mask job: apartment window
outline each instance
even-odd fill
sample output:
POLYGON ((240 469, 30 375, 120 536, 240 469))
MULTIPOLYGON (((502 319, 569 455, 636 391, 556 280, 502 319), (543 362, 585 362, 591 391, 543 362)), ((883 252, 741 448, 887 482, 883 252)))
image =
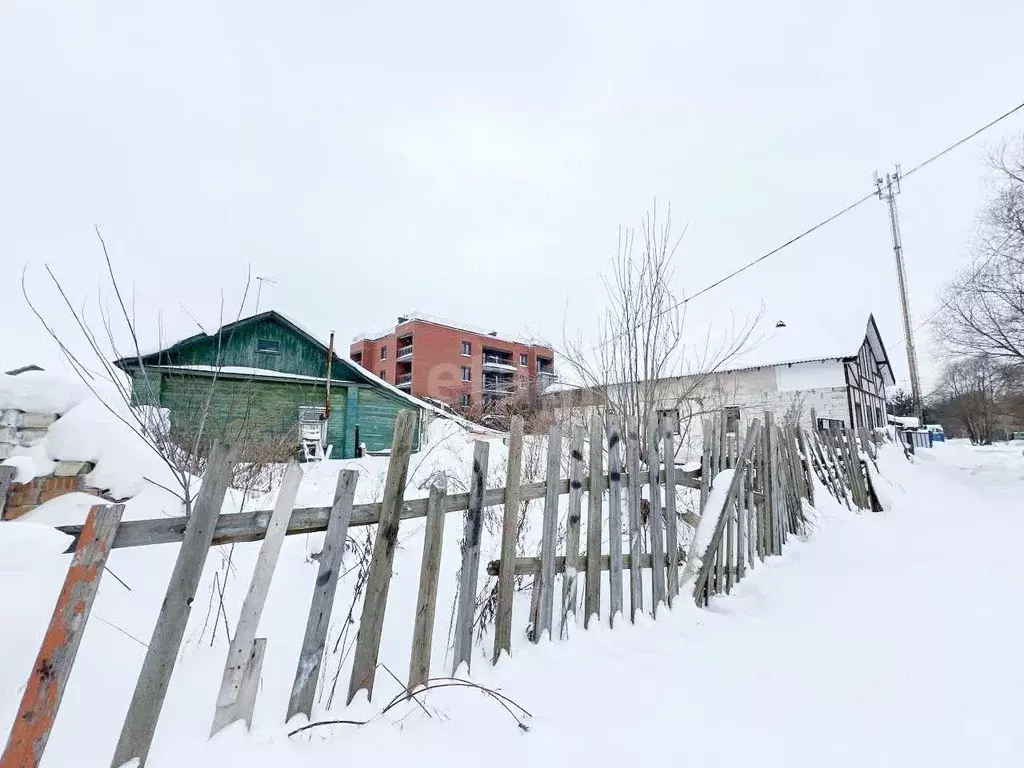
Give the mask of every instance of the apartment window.
POLYGON ((388 356, 388 349, 386 345, 385 345, 380 348, 380 360, 386 360, 388 356))
POLYGON ((464 356, 471 356, 472 352, 472 346, 471 342, 467 341, 461 341, 461 354, 464 356))
POLYGON ((471 404, 471 397, 469 393, 464 393, 460 395, 459 403, 461 407, 465 408, 469 408, 471 404))
POLYGON ((280 342, 276 340, 264 339, 257 339, 256 348, 257 353, 266 354, 280 354, 280 342))
POLYGON ((461 369, 462 382, 471 382, 471 368, 464 365, 461 369))
POLYGON ((527 366, 528 364, 528 355, 526 354, 520 354, 520 366, 527 366))
POLYGON ((381 369, 379 373, 379 377, 383 380, 386 381, 387 379, 386 374, 386 370, 381 369))
POLYGON ((659 422, 664 424, 665 420, 669 420, 673 434, 678 435, 680 434, 680 426, 679 413, 677 409, 666 409, 662 410, 658 410, 659 422))

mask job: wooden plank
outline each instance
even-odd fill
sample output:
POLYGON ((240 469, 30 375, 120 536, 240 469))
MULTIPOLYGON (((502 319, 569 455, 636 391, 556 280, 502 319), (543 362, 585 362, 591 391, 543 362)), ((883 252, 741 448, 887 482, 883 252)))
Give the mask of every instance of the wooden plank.
POLYGON ((0 768, 38 768, 62 700, 99 586, 124 508, 123 504, 108 506, 94 505, 88 513, 78 547, 71 561, 53 613, 22 696, 21 702, 0 761, 0 768))
POLYGON ((609 478, 609 506, 608 525, 610 560, 609 574, 610 594, 610 613, 609 618, 610 626, 614 627, 616 616, 623 612, 623 585, 622 581, 623 559, 622 547, 621 480, 621 447, 622 439, 619 415, 609 414, 607 420, 607 427, 609 478))
POLYGON ((244 676, 252 654, 255 637, 285 536, 286 528, 302 479, 302 472, 297 461, 292 460, 288 465, 276 500, 274 512, 258 554, 248 592, 244 600, 236 629, 229 648, 210 732, 212 736, 235 721, 244 718, 240 696, 244 676))
MULTIPOLYGON (((754 569, 757 558, 757 536, 759 532, 755 530, 757 525, 757 503, 755 500, 755 494, 754 485, 749 472, 746 477, 747 499, 746 508, 747 530, 747 561, 750 569, 754 569)), ((756 468, 756 459, 751 463, 756 468)), ((754 448, 757 452, 760 443, 754 448)))
MULTIPOLYGON (((640 508, 641 490, 641 480, 639 458, 639 435, 636 420, 633 416, 627 416, 627 441, 626 446, 627 474, 627 503, 629 554, 632 562, 640 562, 642 537, 640 508)), ((638 569, 630 569, 630 620, 635 623, 637 614, 643 612, 643 600, 642 577, 638 569)))
MULTIPOLYGON (((588 565, 586 572, 584 627, 588 629, 591 617, 600 617, 601 571, 599 565, 602 546, 602 531, 603 493, 598 489, 589 489, 588 494, 588 514, 587 543, 588 565)), ((601 416, 595 412, 591 418, 591 426, 589 438, 589 477, 601 476, 603 464, 603 426, 601 416)))
POLYGON ((561 428, 554 423, 549 430, 546 476, 546 491, 543 518, 543 527, 541 551, 542 566, 540 576, 539 604, 533 618, 534 634, 534 642, 538 642, 545 633, 551 639, 553 611, 555 571, 555 552, 559 511, 561 446, 561 428))
POLYGON ((16 466, 4 465, 0 467, 0 519, 4 519, 4 514, 6 510, 6 505, 10 490, 17 472, 16 466))
POLYGON ((112 762, 113 768, 117 768, 132 760, 138 760, 137 768, 145 765, 172 672, 181 644, 220 512, 238 454, 237 446, 219 442, 212 445, 206 469, 195 504, 184 531, 184 536, 126 716, 112 762))
POLYGON ((723 408, 719 418, 719 428, 717 436, 718 443, 717 456, 718 461, 716 473, 728 468, 727 451, 727 433, 728 421, 726 416, 726 412, 723 408))
POLYGON ((251 730, 252 721, 266 647, 267 638, 254 638, 246 661, 243 668, 236 704, 240 719, 245 722, 247 730, 251 730))
MULTIPOLYGON (((725 594, 731 594, 733 583, 733 578, 732 574, 736 565, 736 557, 735 559, 739 507, 739 503, 743 493, 742 476, 740 486, 737 493, 736 502, 726 513, 729 517, 726 527, 725 545, 723 565, 725 566, 725 594)), ((737 467, 736 473, 743 475, 741 468, 737 467)))
MULTIPOLYGON (((648 529, 650 537, 651 552, 655 563, 663 562, 665 554, 664 533, 664 524, 660 478, 659 437, 661 428, 656 410, 651 410, 648 415, 647 440, 647 454, 649 477, 649 497, 650 511, 648 519, 648 529)), ((659 604, 666 601, 666 573, 664 569, 655 566, 652 570, 652 614, 656 617, 659 604)))
POLYGON ((748 533, 747 528, 747 519, 746 504, 748 499, 747 488, 749 483, 750 471, 746 468, 742 468, 744 473, 738 497, 736 512, 736 529, 734 563, 736 567, 737 579, 741 579, 744 573, 747 545, 746 541, 748 533))
POLYGON ((332 512, 323 546, 319 556, 318 572, 311 601, 304 638, 287 709, 286 722, 299 713, 311 716, 314 697, 319 678, 333 606, 343 559, 356 487, 359 474, 357 470, 344 469, 339 473, 332 508, 332 512))
MULTIPOLYGON (((521 483, 521 473, 524 420, 522 416, 514 416, 511 423, 508 441, 508 456, 506 465, 507 487, 504 507, 501 546, 501 561, 506 564, 507 574, 515 557, 520 506, 519 491, 521 483)), ((511 653, 512 616, 514 592, 514 578, 500 578, 496 589, 498 601, 495 620, 495 636, 493 662, 496 664, 503 650, 507 653, 511 653)))
MULTIPOLYGON (((701 606, 705 601, 704 595, 705 589, 710 581, 714 564, 711 559, 711 555, 719 550, 728 520, 728 511, 731 504, 735 502, 742 482, 743 472, 738 470, 733 476, 729 486, 723 506, 723 511, 719 518, 714 531, 706 549, 701 558, 702 564, 697 577, 693 593, 694 601, 701 606)), ((739 463, 744 466, 752 454, 757 441, 758 433, 760 429, 760 421, 755 418, 749 428, 742 452, 739 457, 739 463)))
POLYGON ((675 457, 674 434, 674 419, 667 416, 662 420, 663 448, 665 460, 664 474, 665 478, 665 534, 667 561, 667 599, 670 607, 679 591, 679 562, 678 521, 676 507, 675 457))
POLYGON ((351 702, 359 690, 366 689, 368 698, 372 698, 382 630, 393 565, 394 553, 398 535, 400 517, 417 414, 410 410, 401 410, 396 417, 381 509, 381 516, 376 535, 365 587, 363 607, 357 637, 347 703, 351 702))
POLYGON ((466 514, 463 551, 454 640, 452 676, 456 676, 461 663, 465 663, 468 671, 472 660, 472 638, 476 607, 476 595, 479 576, 479 566, 483 520, 483 502, 488 470, 489 442, 477 440, 474 449, 471 483, 471 502, 466 514))
POLYGON ((801 460, 801 466, 802 470, 805 474, 805 487, 807 491, 809 503, 813 506, 815 505, 814 472, 811 452, 809 442, 801 428, 796 427, 794 431, 798 444, 798 449, 801 460))
POLYGON ((570 466, 568 510, 566 526, 566 567, 564 572, 560 632, 560 639, 566 639, 571 616, 575 618, 577 610, 577 585, 583 485, 583 449, 585 437, 585 428, 578 424, 573 426, 570 447, 570 466))
MULTIPOLYGON (((513 572, 515 576, 529 576, 539 573, 541 566, 541 558, 533 557, 516 557, 513 563, 513 572)), ((499 559, 488 562, 486 570, 490 576, 500 576, 502 569, 499 559)), ((653 561, 651 553, 644 553, 640 556, 638 570, 652 567, 653 561)), ((565 568, 565 556, 557 556, 554 563, 556 573, 563 573, 565 568)), ((610 559, 608 555, 602 554, 599 561, 601 572, 610 570, 610 559)), ((633 560, 629 554, 623 556, 623 569, 632 569, 633 560)), ((579 556, 578 561, 579 566, 584 569, 589 565, 589 558, 584 554, 579 556)), ((667 555, 663 563, 667 566, 667 555)))
POLYGON ((702 436, 703 438, 703 445, 701 459, 701 478, 699 508, 702 513, 710 490, 711 476, 714 470, 711 463, 712 459, 713 429, 713 421, 709 419, 704 419, 702 436))
POLYGON ((441 560, 444 529, 447 477, 439 471, 432 479, 424 535, 424 541, 418 594, 413 636, 408 687, 410 692, 420 685, 426 684, 429 678, 433 635, 436 611, 436 600, 441 560))
MULTIPOLYGON (((122 522, 112 548, 121 548, 181 542, 188 518, 176 517, 122 522)), ((217 521, 212 542, 214 546, 234 543, 260 541, 264 536, 272 511, 262 510, 252 512, 225 514, 217 521)), ((301 507, 293 510, 288 526, 288 535, 316 533, 326 530, 331 507, 301 507)), ((359 527, 377 524, 380 520, 381 502, 355 505, 349 527, 359 527)), ((399 517, 401 521, 426 517, 427 512, 427 498, 405 500, 399 517)), ((521 485, 520 501, 529 501, 544 498, 549 494, 547 480, 521 485)), ((467 511, 469 503, 469 493, 451 494, 445 507, 449 513, 467 511)), ((676 468, 676 484, 695 489, 700 489, 699 472, 684 472, 676 468)), ((506 488, 494 488, 485 490, 484 507, 504 505, 506 488)), ((79 525, 56 526, 62 532, 73 538, 65 553, 71 554, 77 545, 77 538, 83 527, 79 525)), ((555 495, 568 494, 568 479, 559 479, 556 474, 554 481, 555 495)), ((608 475, 599 478, 602 490, 607 490, 609 481, 608 475)), ((584 477, 583 488, 588 490, 591 479, 584 477)))

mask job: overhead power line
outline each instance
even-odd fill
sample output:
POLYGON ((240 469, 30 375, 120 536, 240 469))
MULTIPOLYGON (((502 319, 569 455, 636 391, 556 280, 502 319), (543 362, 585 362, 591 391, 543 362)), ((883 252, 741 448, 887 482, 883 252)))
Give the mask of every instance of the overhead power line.
MULTIPOLYGON (((771 250, 678 302, 661 314, 667 313, 710 291, 787 248, 807 236, 829 224, 877 195, 877 189, 856 200, 832 215, 771 250)), ((905 178, 924 168, 1007 118, 1024 109, 1024 102, 1021 103, 918 164, 902 175, 905 178)))

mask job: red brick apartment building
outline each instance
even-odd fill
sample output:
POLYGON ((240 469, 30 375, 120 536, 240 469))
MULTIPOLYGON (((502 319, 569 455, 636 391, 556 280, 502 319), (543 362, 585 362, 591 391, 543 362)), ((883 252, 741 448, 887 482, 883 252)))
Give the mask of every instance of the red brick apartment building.
POLYGON ((351 359, 390 383, 416 396, 438 400, 464 411, 485 409, 523 385, 536 381, 542 390, 555 379, 553 349, 467 326, 453 324, 421 313, 399 316, 396 326, 377 333, 358 336, 349 348, 351 359))

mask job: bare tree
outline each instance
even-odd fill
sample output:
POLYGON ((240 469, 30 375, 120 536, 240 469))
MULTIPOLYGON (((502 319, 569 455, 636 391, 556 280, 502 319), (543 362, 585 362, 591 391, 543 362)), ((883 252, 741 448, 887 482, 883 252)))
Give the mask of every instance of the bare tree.
MULTIPOLYGON (((109 413, 135 433, 163 462, 174 481, 169 488, 153 478, 146 479, 179 497, 187 516, 191 511, 197 477, 203 473, 208 445, 216 438, 231 438, 243 448, 233 485, 246 493, 270 490, 276 474, 272 464, 298 444, 297 436, 287 432, 289 427, 297 430, 298 424, 283 425, 278 434, 268 432, 268 427, 249 418, 254 396, 253 378, 226 396, 218 385, 222 369, 222 349, 229 340, 223 336, 225 313, 223 298, 220 309, 220 324, 215 338, 217 354, 202 379, 188 374, 179 375, 180 388, 190 387, 182 408, 171 414, 160 408, 155 386, 160 374, 150 371, 140 340, 140 324, 134 301, 123 292, 105 241, 96 230, 102 249, 108 302, 104 300, 102 285, 93 313, 89 313, 86 306, 76 307, 57 275, 47 265, 46 272, 80 336, 77 340, 61 336, 30 298, 23 271, 22 292, 29 307, 62 352, 73 371, 109 413), (117 366, 118 361, 130 360, 133 371, 131 377, 117 366)), ((240 319, 248 298, 250 281, 247 277, 234 321, 240 319)), ((161 346, 167 345, 159 317, 157 334, 161 346)))
POLYGON ((950 356, 969 356, 981 354, 1017 365, 1024 365, 1024 136, 1015 143, 1005 144, 990 157, 990 164, 995 174, 992 196, 980 216, 978 231, 971 249, 971 263, 944 286, 940 294, 941 309, 935 337, 950 356))
POLYGON ((633 229, 620 230, 616 255, 612 262, 610 274, 604 276, 606 304, 601 315, 596 344, 590 348, 579 335, 571 340, 566 332, 560 358, 583 387, 565 398, 572 406, 605 410, 635 419, 645 440, 647 414, 654 409, 678 412, 681 434, 687 434, 691 421, 705 412, 714 396, 709 390, 710 378, 747 347, 760 314, 738 325, 734 322, 721 338, 713 337, 710 329, 693 341, 685 332, 685 302, 676 286, 675 261, 683 235, 673 236, 671 208, 660 223, 656 206, 641 220, 639 242, 633 229))
POLYGON ((1006 367, 993 358, 985 355, 976 355, 948 363, 943 370, 933 408, 952 428, 953 433, 962 430, 974 444, 986 445, 991 443, 1005 427, 1005 413, 1012 380, 1006 367))

